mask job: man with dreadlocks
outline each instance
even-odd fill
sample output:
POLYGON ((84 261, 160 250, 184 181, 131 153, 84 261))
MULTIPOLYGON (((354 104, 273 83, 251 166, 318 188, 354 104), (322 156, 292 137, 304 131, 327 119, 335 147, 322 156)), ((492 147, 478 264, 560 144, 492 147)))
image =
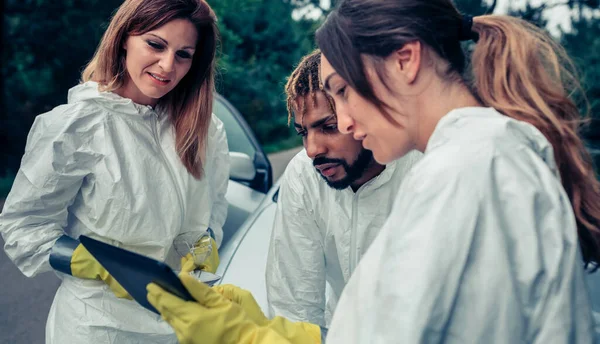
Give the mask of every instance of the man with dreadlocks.
POLYGON ((288 114, 288 122, 294 121, 294 127, 303 140, 304 149, 291 160, 282 178, 267 266, 266 280, 269 305, 271 315, 282 315, 292 320, 305 321, 327 327, 338 299, 360 259, 378 233, 389 213, 399 185, 408 171, 422 154, 414 152, 386 166, 376 163, 371 151, 364 149, 359 141, 338 131, 334 103, 322 89, 319 80, 320 54, 318 50, 303 58, 288 80, 286 87, 288 114))

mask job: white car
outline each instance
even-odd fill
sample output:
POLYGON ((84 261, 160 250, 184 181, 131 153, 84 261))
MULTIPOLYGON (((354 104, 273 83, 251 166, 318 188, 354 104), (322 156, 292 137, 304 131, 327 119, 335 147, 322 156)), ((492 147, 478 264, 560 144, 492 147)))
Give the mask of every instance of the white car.
POLYGON ((226 196, 229 203, 228 215, 224 228, 224 238, 219 250, 220 258, 220 264, 216 273, 223 277, 217 284, 233 284, 251 291, 266 315, 267 307, 265 276, 265 271, 269 244, 276 207, 276 201, 279 188, 278 184, 272 185, 272 171, 270 163, 250 128, 239 112, 222 96, 216 95, 213 112, 223 121, 227 135, 231 161, 230 179, 226 196))

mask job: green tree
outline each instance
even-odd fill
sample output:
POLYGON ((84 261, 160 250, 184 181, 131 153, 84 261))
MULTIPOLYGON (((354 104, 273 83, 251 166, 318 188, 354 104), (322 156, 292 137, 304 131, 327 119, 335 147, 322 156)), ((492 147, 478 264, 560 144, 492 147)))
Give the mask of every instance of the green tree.
POLYGON ((581 75, 582 85, 586 92, 589 101, 590 119, 589 125, 585 126, 582 132, 587 141, 589 147, 595 162, 597 172, 600 172, 600 65, 600 20, 593 18, 589 19, 584 17, 581 17, 572 21, 572 30, 568 32, 563 32, 561 38, 561 42, 565 47, 576 64, 581 75))
POLYGON ((461 13, 466 14, 473 16, 476 16, 493 13, 497 4, 497 0, 492 1, 494 2, 488 3, 487 1, 477 0, 453 0, 455 5, 461 13))
MULTIPOLYGON (((15 174, 22 156, 27 133, 35 117, 66 101, 67 90, 78 82, 81 69, 91 57, 113 11, 121 4, 123 0, 64 0, 60 1, 40 0, 5 0, 3 10, 3 39, 1 73, 3 82, 2 107, 0 114, 0 176, 15 174)), ((233 103, 244 115, 265 147, 269 151, 301 143, 288 127, 283 86, 287 77, 302 56, 314 48, 314 32, 332 7, 320 8, 323 14, 320 18, 293 20, 292 11, 310 5, 317 7, 325 3, 318 0, 215 0, 210 2, 218 16, 222 39, 217 89, 233 103)), ((573 31, 563 33, 561 39, 582 72, 584 85, 591 103, 593 116, 599 116, 600 90, 600 28, 598 18, 588 20, 580 16, 573 23, 573 31)), ((538 4, 528 0, 525 7, 512 10, 511 14, 520 16, 541 26, 545 25, 542 14, 553 4, 546 3, 538 4)), ((461 12, 472 15, 491 13, 495 7, 496 0, 454 0, 461 12)), ((600 0, 565 0, 565 4, 582 12, 586 9, 598 9, 600 0)), ((600 148, 600 127, 595 121, 585 132, 590 142, 600 148)), ((0 195, 4 186, 11 178, 0 178, 0 195)), ((330 0, 334 6, 339 0, 330 0)))
POLYGON ((540 27, 546 27, 547 20, 544 16, 545 11, 558 6, 562 6, 577 10, 575 14, 571 16, 571 31, 562 31, 557 39, 565 48, 574 62, 580 74, 582 85, 586 94, 589 104, 579 102, 579 99, 574 99, 580 103, 582 114, 589 115, 589 123, 582 128, 582 133, 595 161, 597 172, 600 165, 600 24, 598 11, 600 0, 570 0, 563 2, 533 4, 528 0, 523 8, 511 9, 510 15, 518 16, 535 24, 540 27), (583 14, 591 12, 591 17, 583 14))
MULTIPOLYGON (((66 102, 67 90, 78 83, 82 68, 92 56, 111 16, 123 0, 63 0, 59 1, 41 0, 6 0, 3 5, 3 41, 1 73, 3 82, 2 109, 0 116, 0 144, 3 148, 0 154, 0 175, 15 173, 19 165, 28 131, 36 116, 66 102)), ((314 23, 310 21, 293 21, 291 14, 295 7, 287 0, 220 0, 211 2, 220 19, 219 24, 222 34, 222 54, 219 64, 221 72, 218 88, 236 105, 247 118, 262 142, 268 145, 290 138, 291 134, 287 127, 282 87, 286 77, 300 57, 312 48, 311 28, 314 23)), ((292 144, 299 144, 296 139, 292 144)))
POLYGON ((93 54, 113 10, 122 2, 118 0, 89 0, 85 1, 67 0, 60 1, 32 0, 5 0, 3 11, 3 41, 1 73, 3 84, 2 110, 0 114, 0 144, 3 148, 0 153, 0 177, 4 174, 14 174, 18 168, 23 151, 27 134, 35 117, 66 101, 68 89, 78 83, 80 71, 93 54))
POLYGON ((292 11, 296 8, 289 1, 275 0, 221 0, 213 3, 213 7, 219 19, 219 24, 222 34, 222 55, 219 60, 220 74, 218 90, 236 106, 244 116, 268 152, 289 145, 297 145, 301 142, 293 136, 293 132, 287 125, 287 111, 285 106, 284 85, 288 76, 301 57, 309 52, 313 47, 310 31, 313 22, 304 20, 296 21, 292 20, 292 11))

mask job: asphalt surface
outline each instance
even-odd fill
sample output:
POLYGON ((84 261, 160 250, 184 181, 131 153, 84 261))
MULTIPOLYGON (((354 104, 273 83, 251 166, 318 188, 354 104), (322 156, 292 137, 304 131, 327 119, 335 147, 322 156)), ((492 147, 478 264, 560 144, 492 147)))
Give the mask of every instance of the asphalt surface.
MULTIPOLYGON (((4 250, 0 249, 0 343, 29 344, 44 343, 45 323, 54 295, 59 284, 59 278, 51 272, 39 275, 34 278, 26 278, 7 257, 4 250)), ((272 165, 275 181, 282 174, 290 159, 300 150, 298 148, 268 156, 272 165)), ((600 311, 600 283, 600 271, 594 274, 586 276, 593 304, 596 311, 600 311)), ((4 243, 0 238, 0 244, 4 247, 4 243)))
POLYGON ((277 181, 284 171, 288 163, 303 147, 298 147, 292 149, 272 154, 268 156, 272 166, 273 174, 273 181, 277 181))

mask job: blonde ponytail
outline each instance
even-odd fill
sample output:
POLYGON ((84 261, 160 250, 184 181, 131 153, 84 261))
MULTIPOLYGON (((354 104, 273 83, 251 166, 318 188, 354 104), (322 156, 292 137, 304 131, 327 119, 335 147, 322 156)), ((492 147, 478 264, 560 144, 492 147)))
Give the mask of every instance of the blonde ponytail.
POLYGON ((473 78, 473 88, 482 103, 496 109, 507 116, 532 124, 542 132, 552 145, 564 188, 569 196, 576 218, 580 243, 585 264, 597 269, 600 259, 600 184, 596 178, 592 165, 591 158, 577 132, 583 120, 576 103, 576 97, 587 102, 572 61, 562 47, 544 31, 521 19, 505 16, 488 15, 474 18, 473 30, 480 35, 471 59, 473 78))

